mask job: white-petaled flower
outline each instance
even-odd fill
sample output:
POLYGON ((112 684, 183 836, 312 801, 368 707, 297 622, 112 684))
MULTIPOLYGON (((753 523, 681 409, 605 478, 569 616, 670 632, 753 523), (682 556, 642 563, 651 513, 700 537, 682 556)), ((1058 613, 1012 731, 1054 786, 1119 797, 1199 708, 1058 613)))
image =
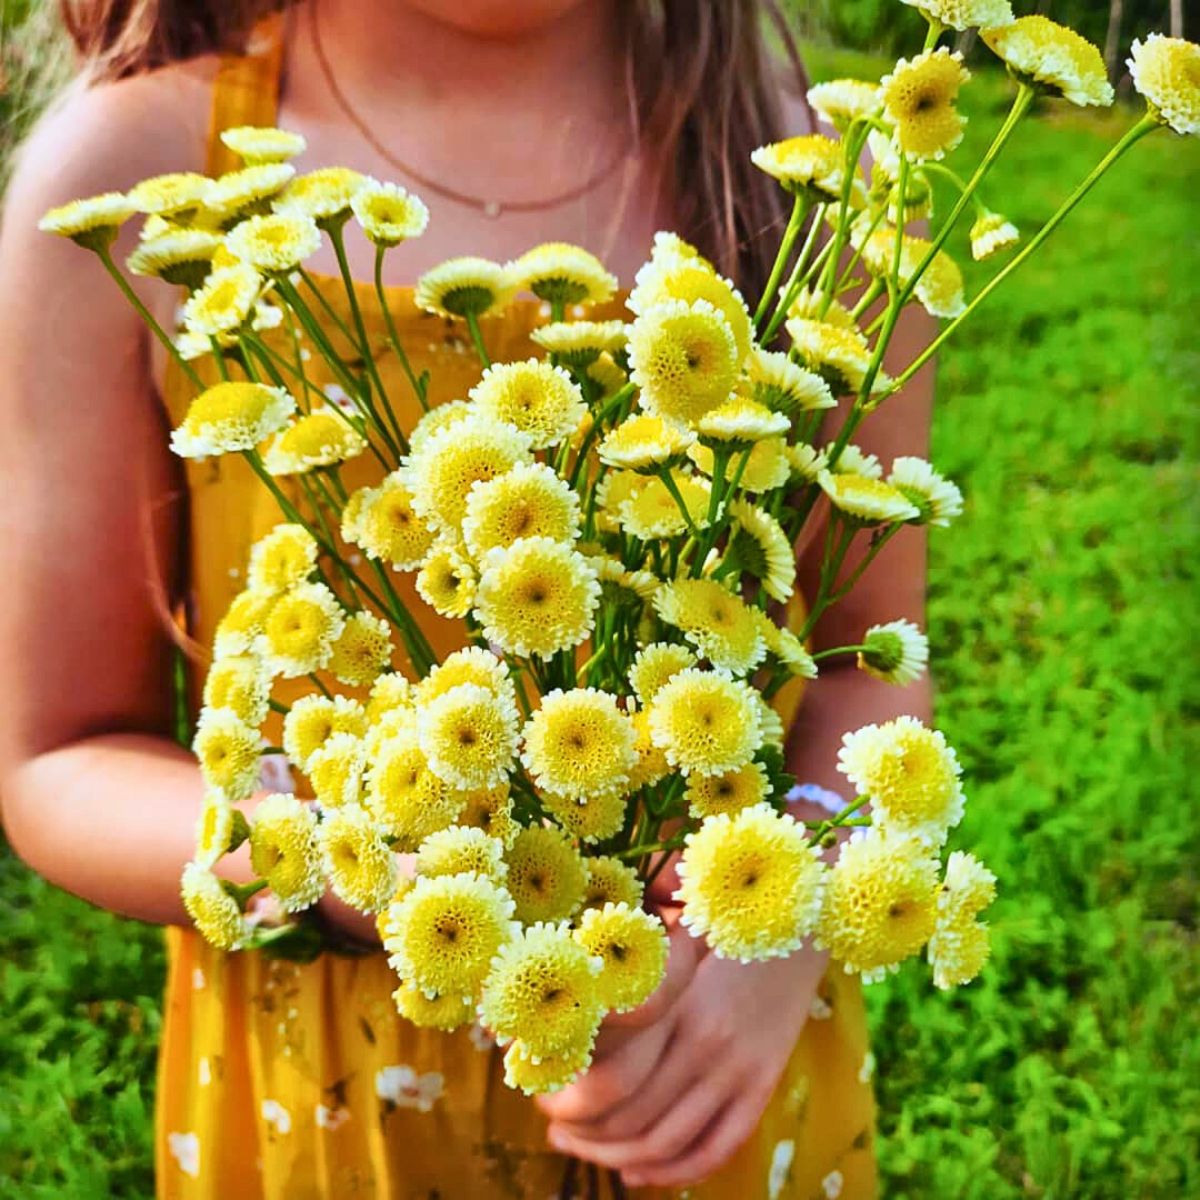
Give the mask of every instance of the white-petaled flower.
POLYGON ((282 162, 298 156, 303 153, 307 145, 306 139, 298 133, 272 127, 240 126, 222 130, 219 135, 221 142, 239 156, 247 165, 282 162))
POLYGON ((1006 64, 1011 72, 1019 78, 1081 106, 1107 106, 1113 103, 1115 93, 1108 79, 1103 59, 1097 47, 1073 30, 1057 23, 1044 16, 1035 14, 981 30, 982 39, 1006 64))
POLYGON ((517 711, 488 687, 463 682, 418 708, 417 719, 418 741, 431 769, 446 782, 466 790, 491 788, 506 782, 516 754, 519 736, 517 711))
POLYGON ((857 653, 858 666, 868 674, 884 682, 904 686, 920 678, 928 664, 928 640, 917 625, 902 619, 868 628, 861 643, 867 648, 857 653))
POLYGON ((247 264, 240 263, 211 272, 203 285, 184 304, 183 321, 187 331, 203 336, 214 337, 234 331, 250 318, 261 289, 262 281, 257 271, 247 264))
POLYGON ((835 474, 857 475, 867 479, 882 479, 884 474, 882 465, 876 455, 866 452, 851 442, 844 447, 835 465, 829 469, 835 474))
POLYGON ((1016 226, 998 213, 988 212, 980 216, 973 224, 970 231, 970 240, 972 256, 976 261, 982 261, 1018 242, 1020 235, 1016 226))
POLYGON ((734 555, 745 571, 762 580, 764 589, 771 598, 780 602, 788 600, 794 592, 796 572, 795 552, 777 519, 757 506, 739 498, 730 505, 729 514, 735 524, 727 552, 734 555))
POLYGON ((368 239, 378 246, 389 247, 422 235, 426 230, 429 219, 429 209, 418 196, 393 183, 384 183, 369 177, 351 198, 351 209, 368 239))
POLYGON ((414 303, 422 310, 446 317, 478 316, 502 312, 511 301, 516 291, 516 282, 508 269, 499 263, 478 257, 458 257, 446 261, 432 268, 419 278, 413 296, 414 303))
POLYGON ((111 192, 73 201, 48 211, 39 219, 38 230, 66 237, 89 249, 106 249, 115 239, 119 227, 139 210, 124 193, 111 192))
POLYGON ((936 472, 929 463, 919 457, 903 456, 895 459, 887 482, 903 494, 920 512, 919 522, 945 527, 962 512, 962 495, 957 486, 936 472))
POLYGON ((817 482, 836 508, 847 517, 865 524, 877 524, 916 520, 921 512, 899 490, 880 480, 866 478, 855 474, 833 474, 823 470, 818 476, 817 482))
POLYGON ((1011 22, 1013 18, 1010 0, 902 0, 902 2, 918 9, 930 19, 961 32, 967 29, 1000 26, 1011 22))
POLYGON ((321 232, 312 218, 302 214, 275 214, 253 216, 237 224, 226 236, 226 246, 233 255, 256 270, 265 273, 289 272, 317 252, 321 244, 321 232))
POLYGON ((879 84, 859 80, 842 78, 821 83, 809 88, 807 96, 810 105, 820 116, 841 131, 845 129, 852 120, 870 115, 878 111, 881 101, 879 84))
POLYGON ((836 407, 836 403, 828 384, 820 375, 797 364, 785 353, 756 348, 747 360, 746 366, 750 392, 755 400, 772 410, 793 418, 799 413, 836 407))
POLYGON ((1181 135, 1200 135, 1200 45, 1183 39, 1152 33, 1143 41, 1134 39, 1128 64, 1135 89, 1142 95, 1157 118, 1181 135))

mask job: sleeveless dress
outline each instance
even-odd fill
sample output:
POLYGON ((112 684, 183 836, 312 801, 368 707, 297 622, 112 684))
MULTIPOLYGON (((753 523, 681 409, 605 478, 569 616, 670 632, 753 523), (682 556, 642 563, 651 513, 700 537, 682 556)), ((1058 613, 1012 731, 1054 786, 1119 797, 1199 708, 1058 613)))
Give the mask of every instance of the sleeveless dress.
MULTIPOLYGON (((397 981, 382 953, 351 956, 328 951, 307 965, 268 959, 255 952, 224 954, 184 927, 167 930, 169 965, 159 1066, 155 1140, 157 1195, 164 1200, 478 1200, 612 1194, 604 1171, 598 1193, 564 1185, 565 1160, 548 1150, 544 1119, 532 1101, 504 1086, 500 1054, 479 1027, 450 1034, 418 1029, 399 1017, 390 998, 397 981)), ((756 1131, 728 1164, 708 1181, 683 1192, 641 1188, 625 1194, 649 1200, 678 1195, 696 1200, 801 1200, 874 1196, 873 1112, 868 1045, 860 986, 835 965, 827 974, 780 1083, 756 1131)), ((188 631, 203 647, 211 646, 215 625, 239 589, 250 545, 281 519, 275 502, 240 458, 186 463, 190 499, 188 631)), ((281 44, 277 18, 258 27, 245 55, 224 59, 215 84, 208 168, 213 175, 237 165, 215 134, 227 126, 275 123, 281 44)), ((480 372, 462 327, 416 310, 409 288, 391 288, 388 300, 416 372, 429 368, 434 403, 464 395, 480 372)), ((387 343, 374 288, 366 284, 358 294, 381 375, 407 429, 420 414, 387 343)), ((494 359, 525 358, 537 352, 527 333, 545 318, 534 301, 518 303, 504 316, 482 323, 494 359)), ((444 621, 415 596, 410 575, 393 576, 440 656, 460 644, 456 623, 444 621)), ((180 423, 193 392, 186 378, 172 361, 162 385, 171 425, 180 423)), ((345 474, 351 487, 378 480, 365 454, 345 474)), ((320 279, 330 303, 349 319, 341 282, 320 279)), ((192 711, 197 711, 205 666, 199 664, 189 680, 192 711)), ((314 382, 329 384, 316 353, 306 365, 314 382)))

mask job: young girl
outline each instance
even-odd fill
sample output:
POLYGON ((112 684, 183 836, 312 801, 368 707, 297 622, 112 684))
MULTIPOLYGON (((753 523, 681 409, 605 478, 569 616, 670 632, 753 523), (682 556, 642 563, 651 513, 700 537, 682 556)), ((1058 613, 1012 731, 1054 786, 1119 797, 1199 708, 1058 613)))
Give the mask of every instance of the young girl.
MULTIPOLYGON (((110 910, 173 926, 158 1094, 157 1171, 160 1197, 537 1197, 597 1193, 704 1197, 863 1197, 874 1193, 870 1065, 860 989, 816 951, 749 967, 716 959, 675 929, 667 981, 653 1000, 603 1032, 594 1067, 573 1086, 536 1104, 503 1087, 499 1060, 483 1030, 441 1035, 401 1022, 389 997, 396 983, 369 924, 328 897, 318 908, 330 947, 309 965, 217 953, 187 928, 178 889, 204 787, 192 756, 172 741, 172 609, 184 603, 191 642, 203 649, 234 593, 251 543, 279 519, 273 500, 238 463, 178 464, 166 444, 192 393, 92 257, 34 230, 48 207, 175 169, 222 171, 235 165, 216 133, 233 125, 283 125, 308 139, 298 169, 338 163, 411 187, 433 211, 428 234, 391 257, 390 299, 417 371, 429 367, 435 401, 462 396, 477 375, 457 329, 417 311, 406 286, 433 263, 462 252, 507 259, 544 240, 573 240, 601 255, 627 286, 658 229, 678 230, 754 296, 783 224, 777 185, 748 164, 751 148, 811 128, 801 89, 786 97, 762 41, 769 4, 748 0, 307 0, 281 10, 269 0, 68 0, 63 9, 87 69, 24 146, 6 207, 0 254, 0 336, 6 497, 0 617, 0 767, 6 832, 19 855, 54 882, 110 910), (575 1170, 564 1154, 602 1168, 575 1170)), ((790 742, 796 777, 833 788, 840 733, 903 712, 928 715, 925 685, 890 690, 851 669, 830 669, 809 693, 790 742)), ((890 545, 853 597, 826 619, 819 642, 844 645, 875 620, 922 616, 923 546, 915 531, 890 545)), ((928 386, 870 423, 862 446, 886 458, 925 451, 928 386)), ((500 357, 527 357, 538 305, 522 300, 487 330, 500 357)), ((161 281, 138 281, 143 300, 167 326, 178 296, 161 281)), ((329 246, 312 265, 342 305, 329 246)), ((370 279, 370 247, 363 241, 351 253, 355 277, 370 279)), ((897 337, 897 359, 911 358, 920 322, 897 337)), ((429 633, 442 652, 453 647, 454 630, 431 621, 429 633)), ((378 364, 393 395, 407 394, 391 359, 378 364)), ((371 287, 360 291, 368 322, 380 317, 371 287)), ((205 667, 199 654, 190 680, 194 706, 205 667)))

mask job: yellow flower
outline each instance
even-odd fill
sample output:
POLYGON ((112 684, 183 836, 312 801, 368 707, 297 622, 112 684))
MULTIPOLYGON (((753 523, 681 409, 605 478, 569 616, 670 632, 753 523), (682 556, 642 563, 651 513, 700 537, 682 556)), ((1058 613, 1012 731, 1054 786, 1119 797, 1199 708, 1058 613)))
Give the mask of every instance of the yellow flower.
MULTIPOLYGON (((787 443, 783 437, 770 437, 755 443, 752 447, 739 484, 741 490, 754 493, 761 493, 773 490, 787 483, 791 473, 791 465, 787 443)), ((687 452, 697 468, 710 476, 714 466, 713 450, 697 444, 687 452)))
POLYGON ((345 541, 358 546, 368 554, 402 571, 415 570, 425 558, 434 543, 434 533, 416 511, 413 504, 413 495, 397 473, 391 473, 378 487, 361 489, 351 495, 343 513, 341 533, 345 541))
POLYGON ((181 881, 181 894, 185 908, 197 929, 206 940, 218 949, 228 951, 239 949, 244 942, 249 931, 236 901, 224 888, 220 879, 204 866, 193 862, 185 866, 181 881))
POLYGON ((673 301, 681 301, 690 305, 703 299, 726 319, 734 338, 739 363, 750 353, 753 343, 753 333, 750 315, 743 297, 729 281, 717 273, 710 263, 696 256, 684 258, 661 254, 639 269, 626 307, 640 317, 656 306, 673 301))
POLYGON ((504 889, 488 879, 467 872, 454 875, 418 878, 414 887, 388 913, 389 931, 383 945, 390 955, 390 962, 400 975, 428 996, 444 995, 474 998, 495 957, 514 936, 513 901, 504 889))
POLYGON ((361 800, 367 757, 363 740, 348 732, 332 733, 308 758, 305 770, 317 799, 325 810, 358 804, 361 800))
POLYGON ((499 886, 504 886, 507 874, 503 843, 480 828, 467 825, 454 825, 431 835, 423 841, 417 855, 415 866, 417 875, 431 878, 469 873, 484 878, 499 886))
POLYGON ((856 474, 833 474, 823 470, 818 476, 818 482, 835 507, 848 518, 867 525, 916 520, 920 515, 919 510, 896 488, 880 480, 867 478, 856 474))
MULTIPOLYGON (((150 217, 169 218, 178 226, 192 219, 203 205, 212 182, 207 176, 196 172, 174 172, 144 179, 131 188, 126 197, 136 210, 150 217)), ((152 226, 150 235, 143 226, 142 237, 157 237, 153 230, 160 227, 152 226)))
POLYGON ((414 689, 410 681, 403 675, 397 672, 389 672, 379 676, 372 685, 369 699, 366 708, 366 718, 369 723, 377 722, 387 713, 399 710, 411 710, 414 705, 414 689))
POLYGON ((671 766, 662 748, 655 744, 651 730, 649 709, 643 708, 633 713, 631 718, 636 734, 635 748, 638 755, 638 761, 631 774, 630 791, 659 782, 671 772, 671 766))
MULTIPOLYGON (((862 386, 873 355, 866 341, 858 331, 841 327, 830 322, 791 317, 785 323, 785 327, 792 340, 795 349, 808 367, 823 376, 835 396, 858 392, 862 386)), ((880 372, 876 380, 876 387, 882 386, 884 375, 880 372)))
MULTIPOLYGON (((183 309, 183 322, 188 331, 199 336, 214 337, 234 331, 244 324, 249 318, 260 293, 262 281, 257 271, 248 265, 240 263, 232 266, 212 271, 204 283, 186 302, 183 309)), ((263 385, 234 383, 226 386, 258 387, 263 385)))
POLYGON ((72 201, 48 211, 39 219, 38 230, 69 238, 80 245, 96 251, 105 250, 115 241, 119 227, 137 212, 137 208, 124 193, 111 192, 72 201))
POLYGON ((1146 100, 1151 112, 1181 135, 1200 135, 1200 45, 1178 38, 1152 33, 1143 42, 1137 38, 1133 42, 1128 63, 1135 88, 1146 100))
POLYGON ((762 746, 773 746, 782 751, 785 733, 782 721, 775 709, 764 699, 761 692, 751 688, 751 700, 758 718, 760 730, 760 739, 762 746))
POLYGON ((895 125, 895 136, 902 152, 915 162, 940 159, 961 142, 966 121, 954 107, 959 88, 971 78, 959 55, 942 46, 909 60, 901 58, 893 71, 880 81, 885 115, 895 125))
POLYGON ((515 466, 532 462, 528 437, 513 426, 476 412, 467 418, 437 431, 409 456, 400 476, 411 491, 413 508, 429 523, 448 532, 456 532, 465 516, 467 497, 473 484, 505 474, 515 466))
POLYGON ((404 982, 391 994, 400 1015, 419 1028, 433 1028, 447 1033, 473 1022, 476 1008, 473 1003, 459 996, 451 995, 428 997, 412 983, 404 982))
POLYGON ((726 317, 705 299, 690 304, 681 300, 671 300, 649 307, 630 327, 629 354, 631 377, 640 390, 642 407, 653 414, 687 426, 727 399, 737 378, 739 359, 735 337, 726 317))
POLYGON ((480 382, 468 393, 478 412, 495 421, 511 425, 525 434, 534 449, 543 449, 555 445, 572 434, 579 426, 587 411, 582 393, 565 369, 534 359, 523 362, 499 363, 486 368, 480 382))
POLYGON ((625 864, 615 857, 597 856, 584 859, 587 875, 583 905, 584 909, 602 908, 607 904, 626 904, 631 907, 640 907, 645 889, 634 868, 625 864))
POLYGON ((331 889, 341 900, 362 912, 378 912, 387 905, 397 889, 397 869, 395 857, 381 836, 374 820, 364 809, 354 806, 346 806, 325 815, 318 828, 318 837, 325 869, 331 889))
POLYGON ((529 926, 501 948, 485 981, 479 1011, 482 1022, 501 1042, 518 1039, 533 1062, 554 1055, 566 1055, 590 1047, 604 1012, 596 984, 603 963, 575 942, 565 927, 540 923, 529 926))
POLYGON ((995 894, 995 875, 970 855, 956 851, 950 855, 941 889, 938 894, 936 927, 928 945, 928 957, 932 967, 935 986, 944 989, 965 984, 978 974, 988 959, 990 951, 987 924, 975 919, 980 911, 992 902, 995 894))
MULTIPOLYGON (((688 526, 678 501, 661 478, 648 478, 626 499, 621 502, 617 509, 620 525, 635 537, 645 540, 678 536, 687 530, 688 526)), ((678 470, 671 470, 671 478, 694 526, 701 528, 707 527, 711 488, 708 482, 678 470)))
POLYGON ((1010 23, 981 30, 981 37, 1018 78, 1054 95, 1060 95, 1079 106, 1107 106, 1113 102, 1114 96, 1100 52, 1094 45, 1072 30, 1040 15, 1019 17, 1010 23))
POLYGON ((655 596, 654 605, 659 617, 668 624, 683 631, 684 635, 713 666, 744 675, 761 663, 767 653, 760 626, 754 612, 738 597, 721 584, 711 580, 685 579, 664 585, 655 596))
POLYGON ((284 720, 283 735, 283 747, 290 760, 302 771, 307 771, 310 759, 336 733, 350 734, 357 738, 366 733, 365 713, 361 705, 349 698, 341 696, 331 698, 315 694, 302 697, 293 703, 284 720))
POLYGON ((688 835, 678 868, 680 888, 676 895, 683 905, 681 921, 693 936, 704 936, 717 957, 734 958, 744 962, 787 956, 796 950, 816 926, 821 909, 826 874, 818 848, 809 842, 803 825, 763 802, 732 815, 722 814, 706 819, 697 831, 688 835))
POLYGON ((349 685, 369 685, 390 665, 393 651, 389 623, 367 611, 358 611, 350 614, 346 619, 342 632, 334 642, 328 667, 338 680, 349 685))
POLYGON ((695 655, 685 646, 676 643, 656 642, 641 649, 635 656, 628 674, 629 682, 641 705, 648 706, 664 685, 680 671, 696 665, 695 655))
POLYGON ((976 261, 982 261, 1018 242, 1020 235, 1016 226, 998 213, 988 212, 980 216, 973 224, 970 231, 970 240, 972 256, 976 261))
POLYGON ((660 230, 655 233, 652 241, 651 262, 661 262, 672 259, 681 260, 696 260, 699 264, 711 267, 711 263, 701 255, 697 248, 674 233, 660 230))
POLYGON ((691 815, 701 819, 725 813, 732 814, 755 805, 768 798, 769 785, 765 769, 758 762, 749 762, 734 770, 717 775, 693 775, 689 777, 685 793, 691 815))
POLYGON ((281 429, 295 408, 293 398, 282 389, 246 382, 223 382, 207 389, 193 400, 183 421, 171 434, 171 450, 184 458, 202 458, 240 450, 251 450, 267 437, 281 429))
POLYGON ((242 654, 254 649, 266 618, 277 599, 277 593, 273 590, 250 587, 236 596, 217 626, 214 636, 214 657, 219 660, 230 655, 242 654))
POLYGON ((609 400, 629 381, 627 373, 608 351, 602 353, 587 369, 587 376, 599 386, 602 400, 609 400))
POLYGON ((498 786, 506 781, 516 753, 519 735, 518 716, 515 707, 508 704, 487 687, 466 683, 451 689, 419 709, 417 719, 418 741, 431 769, 444 780, 462 789, 478 789, 498 786))
POLYGON ((750 156, 753 164, 779 181, 786 191, 794 193, 806 192, 817 203, 840 200, 844 182, 844 160, 843 149, 837 142, 820 135, 805 135, 757 148, 750 156))
POLYGON ((936 472, 927 461, 916 457, 902 456, 894 460, 888 483, 902 493, 921 513, 920 522, 945 527, 962 512, 962 495, 957 486, 936 472))
POLYGON ((668 947, 668 939, 662 921, 639 908, 624 903, 616 904, 608 903, 601 909, 590 909, 584 912, 572 936, 590 954, 600 958, 604 964, 596 983, 601 1003, 610 1011, 627 1012, 637 1008, 652 995, 664 978, 668 947))
POLYGON ((546 302, 567 305, 604 303, 613 296, 618 281, 593 254, 575 245, 561 242, 551 242, 536 246, 507 266, 520 290, 529 290, 546 302))
POLYGON ((296 157, 303 153, 307 145, 306 139, 300 134, 272 127, 239 126, 226 129, 220 132, 220 139, 224 145, 240 156, 246 164, 273 163, 296 157))
POLYGON ((570 1051, 560 1055, 533 1056, 523 1042, 515 1039, 507 1048, 504 1055, 505 1083, 509 1088, 518 1089, 526 1095, 552 1094, 571 1084, 590 1066, 592 1059, 592 1044, 584 1041, 570 1051))
POLYGON ((393 183, 383 183, 368 177, 351 198, 351 209, 368 239, 377 246, 393 247, 404 241, 421 236, 426 230, 429 219, 429 209, 418 196, 393 183))
POLYGON ((395 708, 385 713, 369 726, 363 738, 363 743, 368 763, 373 762, 385 747, 391 746, 398 735, 415 736, 417 716, 415 704, 395 708))
POLYGON ((249 834, 249 827, 243 814, 236 808, 217 790, 207 794, 197 821, 195 833, 196 849, 195 862, 201 866, 211 868, 220 858, 238 848, 249 834))
POLYGON ((205 708, 229 710, 244 724, 256 727, 262 724, 268 714, 272 680, 259 658, 251 654, 226 656, 213 664, 205 680, 203 697, 205 708))
POLYGON ((746 396, 735 395, 708 412, 696 422, 696 429, 701 441, 711 447, 720 446, 729 451, 744 451, 750 449, 752 444, 770 437, 785 434, 791 427, 787 417, 746 396))
POLYGON ((578 494, 547 465, 539 463, 518 465, 506 474, 473 485, 467 497, 466 511, 462 524, 463 537, 471 556, 480 561, 494 548, 507 548, 520 538, 538 536, 569 544, 578 536, 580 528, 580 507, 578 494))
MULTIPOLYGON (((960 315, 965 310, 964 285, 960 269, 949 255, 939 250, 917 280, 914 290, 917 299, 931 315, 950 318, 960 315)), ((882 227, 864 242, 862 260, 865 267, 880 278, 886 278, 892 270, 895 247, 895 229, 882 227)), ((929 250, 931 243, 919 237, 903 235, 898 273, 901 286, 906 287, 929 250)))
POLYGON ((935 930, 938 861, 916 839, 885 836, 880 830, 872 829, 854 834, 841 848, 837 862, 828 875, 826 892, 816 936, 817 945, 830 951, 849 973, 859 973, 867 983, 882 979, 905 959, 917 954, 935 930))
MULTIPOLYGON (((126 260, 126 265, 133 274, 145 277, 159 277, 172 284, 190 287, 199 287, 210 272, 213 257, 220 242, 220 236, 210 231, 191 229, 177 229, 140 242, 126 260)), ((211 347, 206 342, 205 351, 211 347)))
POLYGON ((872 625, 863 636, 864 650, 859 650, 858 663, 860 669, 886 683, 898 684, 902 687, 922 677, 929 659, 929 643, 922 632, 910 621, 890 621, 885 625, 872 625))
POLYGON ((879 85, 861 80, 843 78, 829 81, 811 87, 807 94, 808 102, 817 113, 842 133, 852 121, 878 112, 881 102, 879 85))
POLYGON ((414 303, 422 310, 446 317, 461 317, 500 313, 509 305, 517 289, 515 282, 507 268, 491 260, 470 256, 449 259, 429 270, 419 278, 414 293, 414 303))
POLYGON ((796 569, 795 553, 792 545, 777 520, 768 513, 744 500, 739 499, 730 504, 729 511, 734 527, 726 552, 726 557, 738 563, 743 571, 761 580, 768 597, 784 603, 794 592, 796 569))
POLYGON ((469 612, 475 599, 476 581, 474 568, 457 543, 448 539, 436 542, 423 561, 416 578, 416 588, 421 597, 442 616, 460 619, 469 612))
POLYGON ((628 786, 630 773, 637 759, 633 726, 612 695, 592 688, 581 688, 566 692, 556 689, 543 696, 541 707, 534 712, 525 727, 522 760, 540 788, 581 801, 623 792, 628 786))
POLYGON ((611 355, 621 352, 626 344, 626 324, 619 320, 603 321, 561 321, 551 323, 533 330, 529 335, 532 341, 577 370, 591 366, 604 352, 611 355))
POLYGON ((344 629, 345 615, 338 599, 325 585, 316 583, 300 583, 281 595, 267 616, 257 648, 267 665, 274 673, 287 677, 301 676, 324 668, 330 661, 334 644, 344 629))
POLYGON ((230 252, 241 261, 266 274, 289 272, 317 252, 321 244, 321 232, 311 217, 301 214, 276 213, 249 217, 235 226, 226 236, 226 244, 230 252))
POLYGON ((434 667, 426 678, 417 685, 417 701, 426 706, 438 697, 463 684, 471 683, 488 689, 500 699, 511 706, 516 704, 515 689, 504 662, 489 650, 482 647, 469 647, 452 653, 440 664, 434 667))
POLYGON ((796 444, 788 448, 788 459, 791 475, 796 482, 811 483, 816 482, 820 474, 827 469, 828 460, 826 453, 806 444, 796 444))
POLYGON ((652 473, 661 467, 677 464, 695 441, 694 434, 656 416, 644 413, 628 418, 605 436, 598 446, 598 456, 603 463, 615 468, 647 473, 652 473))
POLYGON ((507 852, 508 874, 507 885, 516 905, 516 918, 526 924, 538 921, 555 921, 569 918, 580 907, 587 879, 583 860, 567 836, 559 829, 549 826, 533 826, 522 829, 507 852))
POLYGON ((684 774, 716 775, 737 769, 751 760, 759 745, 760 722, 752 688, 719 672, 688 668, 678 673, 659 690, 649 710, 650 731, 655 744, 663 749, 669 762, 684 774))
POLYGON ((292 180, 272 204, 276 213, 287 215, 309 216, 321 226, 338 223, 348 218, 354 197, 367 181, 367 177, 353 170, 343 167, 328 167, 315 170, 292 180))
POLYGON ((508 785, 488 789, 474 790, 467 793, 465 806, 459 820, 461 825, 479 829, 505 848, 510 847, 520 831, 520 827, 513 817, 513 802, 508 785))
POLYGON ((867 479, 883 479, 883 468, 877 456, 863 451, 859 446, 849 442, 844 448, 835 465, 831 469, 832 473, 857 475, 867 479))
POLYGON ((406 728, 397 732, 380 746, 369 768, 366 807, 386 835, 395 840, 397 850, 408 853, 415 852, 425 838, 457 821, 465 805, 465 793, 442 779, 434 772, 420 747, 415 728, 406 728))
POLYGON ((872 724, 845 735, 838 757, 838 769, 863 793, 871 797, 876 825, 887 831, 907 835, 930 845, 942 844, 949 830, 962 819, 963 797, 959 777, 962 772, 953 749, 947 745, 940 731, 928 729, 912 716, 901 716, 879 726, 872 724))
POLYGON ((315 567, 318 555, 318 545, 310 533, 301 525, 294 523, 280 523, 252 546, 247 573, 248 588, 272 592, 283 592, 298 584, 306 581, 315 567))
POLYGON ((476 595, 476 612, 485 636, 506 652, 523 657, 534 655, 545 657, 580 644, 589 635, 601 592, 595 571, 583 556, 567 545, 545 537, 521 538, 507 549, 491 550, 485 559, 476 595))
POLYGON ((207 709, 202 711, 196 727, 192 748, 199 762, 201 772, 206 782, 229 799, 235 801, 249 798, 257 784, 262 743, 257 730, 239 719, 234 712, 224 709, 207 709))
POLYGON ((974 28, 998 26, 1011 22, 1014 18, 1009 0, 902 0, 902 2, 917 8, 929 19, 959 31, 974 28))
POLYGON ((583 799, 546 791, 541 796, 546 811, 574 838, 583 843, 593 843, 611 838, 622 829, 626 814, 626 799, 621 792, 594 795, 583 799))
POLYGON ((265 879, 282 907, 289 912, 301 911, 315 904, 324 891, 316 833, 317 817, 313 810, 290 794, 273 794, 264 798, 254 810, 249 837, 251 865, 256 874, 265 879))
POLYGON ((792 675, 810 679, 816 678, 818 673, 816 664, 800 639, 791 631, 779 627, 764 613, 762 619, 763 636, 771 655, 775 656, 788 670, 792 675))
POLYGON ((757 347, 746 361, 748 381, 752 397, 767 408, 794 420, 800 413, 836 407, 836 402, 827 383, 820 375, 793 362, 786 353, 769 351, 757 347))
POLYGON ((423 447, 434 434, 474 414, 477 409, 466 400, 459 399, 434 406, 420 418, 409 436, 410 453, 415 453, 423 447))
POLYGON ((209 221, 227 226, 243 214, 262 211, 267 201, 281 190, 295 176, 295 170, 289 163, 266 163, 247 166, 225 174, 210 182, 203 198, 205 218, 209 221))

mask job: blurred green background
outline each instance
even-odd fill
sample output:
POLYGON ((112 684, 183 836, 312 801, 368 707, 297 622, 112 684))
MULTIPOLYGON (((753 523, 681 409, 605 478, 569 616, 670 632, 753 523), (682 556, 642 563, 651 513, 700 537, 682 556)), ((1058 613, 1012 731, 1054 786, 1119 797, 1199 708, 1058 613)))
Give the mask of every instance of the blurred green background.
MULTIPOLYGON (((1197 330, 1199 142, 1159 132, 1124 159, 1049 245, 941 356, 933 460, 965 490, 965 517, 932 537, 929 626, 938 691, 937 719, 964 762, 971 803, 957 843, 976 849, 1000 876, 993 962, 980 981, 951 996, 934 993, 919 965, 871 989, 884 1196, 898 1198, 1179 1198, 1200 1194, 1200 989, 1196 945, 1198 667, 1194 636, 1200 347, 1197 330)), ((108 916, 46 885, 0 848, 0 1195, 25 1198, 140 1197, 152 1193, 150 1128, 163 961, 159 931, 108 916)), ((1032 232, 1132 119, 1133 109, 1088 114, 1060 103, 1044 105, 1001 159, 985 192, 989 204, 1032 232)), ((894 0, 794 0, 813 77, 878 74, 920 38, 921 19, 894 0)), ((0 153, 18 139, 61 55, 45 9, 1 0, 0 153)), ((970 117, 964 160, 977 158, 1004 114, 1012 87, 975 46, 963 107, 970 117)), ((1110 4, 1078 0, 1039 7, 1105 42, 1110 4)), ((1170 4, 1125 0, 1117 58, 1146 26, 1168 27, 1170 4)), ((955 240, 971 288, 988 276, 955 240)))

